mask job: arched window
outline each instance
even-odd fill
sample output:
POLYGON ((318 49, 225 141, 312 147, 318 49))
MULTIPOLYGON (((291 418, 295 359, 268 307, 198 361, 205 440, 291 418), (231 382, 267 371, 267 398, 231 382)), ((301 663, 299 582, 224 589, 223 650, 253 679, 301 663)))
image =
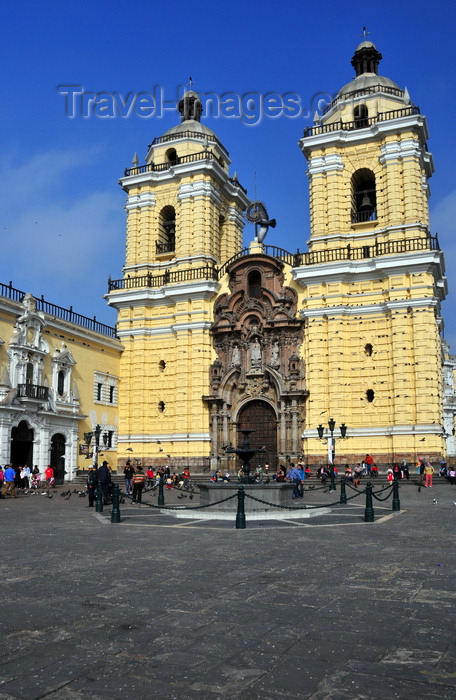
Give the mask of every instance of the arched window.
POLYGON ((32 362, 28 362, 26 366, 26 384, 33 384, 34 370, 34 366, 32 362))
POLYGON ((368 389, 366 392, 366 398, 368 402, 373 402, 374 398, 375 395, 373 390, 372 389, 368 389))
POLYGON ((249 297, 258 298, 262 298, 262 285, 261 274, 258 270, 254 270, 249 273, 248 278, 248 293, 249 297))
POLYGON ((358 223, 376 220, 377 216, 376 187, 375 180, 375 176, 373 172, 366 167, 355 172, 352 177, 352 223, 358 223))
POLYGON ((57 388, 59 396, 63 396, 65 388, 65 372, 61 369, 58 373, 58 375, 57 388))
POLYGON ((168 163, 175 164, 178 162, 178 158, 176 150, 177 149, 171 148, 166 152, 166 159, 168 163))
POLYGON ((161 211, 159 215, 159 237, 156 243, 156 254, 174 252, 175 248, 175 239, 176 217, 174 207, 167 205, 161 211))
POLYGON ((165 403, 162 401, 161 400, 158 404, 158 408, 159 412, 164 412, 165 408, 165 403))
POLYGON ((365 346, 365 352, 366 356, 372 356, 373 348, 372 344, 368 343, 365 346))
POLYGON ((354 114, 355 128, 364 128, 368 126, 368 110, 366 105, 362 104, 357 106, 354 110, 354 114))

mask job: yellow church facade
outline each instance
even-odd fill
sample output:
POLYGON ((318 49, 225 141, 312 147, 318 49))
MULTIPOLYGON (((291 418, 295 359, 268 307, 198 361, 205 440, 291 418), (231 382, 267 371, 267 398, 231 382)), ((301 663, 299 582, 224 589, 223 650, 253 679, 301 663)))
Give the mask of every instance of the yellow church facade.
POLYGON ((299 144, 309 164, 311 227, 307 253, 295 254, 254 241, 249 249, 242 249, 242 214, 249 204, 244 188, 228 174, 229 156, 213 132, 200 122, 201 110, 197 93, 187 93, 180 105, 183 122, 152 143, 143 166, 136 160, 120 182, 127 195, 127 254, 123 280, 110 281, 108 303, 118 310, 118 335, 125 349, 121 359, 122 395, 119 410, 119 457, 126 459, 130 451, 149 462, 233 467, 225 447, 239 441, 239 428, 254 429, 253 442, 266 448, 262 459, 272 463, 301 456, 313 464, 328 459, 329 418, 335 420, 334 436, 342 423, 345 438, 336 441, 337 460, 354 461, 370 451, 380 464, 424 455, 436 460, 446 454, 446 433, 443 424, 443 396, 440 304, 447 294, 443 255, 429 227, 428 180, 433 171, 425 118, 411 101, 408 92, 377 73, 381 56, 371 41, 360 44, 352 60, 357 77, 341 89, 326 111, 305 133, 299 144))
POLYGON ((357 76, 341 89, 298 144, 307 161, 310 198, 310 230, 307 253, 287 251, 275 246, 273 231, 262 241, 270 222, 260 220, 254 240, 245 249, 242 241, 246 212, 262 212, 250 199, 235 174, 231 177, 229 153, 211 129, 201 122, 202 104, 196 92, 188 91, 180 102, 181 123, 153 141, 141 166, 137 156, 119 181, 126 198, 126 256, 122 279, 109 280, 106 302, 117 311, 116 329, 108 329, 5 286, 0 285, 0 463, 30 460, 44 466, 51 460, 67 480, 100 455, 120 471, 128 459, 155 466, 166 464, 177 470, 187 466, 198 472, 220 467, 233 472, 238 467, 230 448, 242 440, 239 430, 252 430, 251 443, 262 450, 255 459, 272 467, 303 457, 308 464, 357 462, 370 452, 379 465, 426 456, 432 460, 456 456, 454 432, 454 360, 442 338, 441 304, 447 291, 443 254, 429 223, 429 180, 433 171, 426 120, 405 90, 379 73, 380 54, 371 42, 362 42, 351 59, 357 76))

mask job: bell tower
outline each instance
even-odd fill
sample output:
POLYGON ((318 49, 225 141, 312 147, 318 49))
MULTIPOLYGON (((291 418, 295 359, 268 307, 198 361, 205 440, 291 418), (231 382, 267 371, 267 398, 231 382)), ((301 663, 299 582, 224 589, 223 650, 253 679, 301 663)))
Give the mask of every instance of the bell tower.
POLYGON ((322 448, 314 437, 322 415, 350 426, 344 446, 347 461, 358 460, 368 451, 381 463, 401 458, 413 459, 420 453, 439 457, 443 451, 440 304, 446 293, 443 255, 429 227, 428 199, 430 194, 428 181, 434 171, 432 157, 427 148, 428 132, 425 118, 410 100, 409 92, 378 72, 382 56, 371 41, 363 41, 357 48, 351 62, 357 76, 343 87, 321 116, 316 115, 313 126, 306 129, 299 145, 308 162, 311 222, 309 252, 303 255, 305 264, 293 271, 294 280, 303 288, 302 316, 306 321, 306 363, 309 392, 306 437, 309 454, 319 455, 322 448))
POLYGON ((171 461, 176 468, 202 459, 210 453, 208 410, 201 397, 208 391, 210 365, 214 358, 210 335, 213 302, 219 291, 218 268, 242 248, 243 211, 248 205, 246 190, 229 173, 230 155, 210 128, 201 123, 202 104, 197 92, 187 91, 178 105, 182 122, 154 140, 149 147, 144 165, 140 165, 136 157, 119 182, 127 196, 126 260, 122 279, 109 281, 108 303, 118 310, 117 333, 125 348, 121 362, 119 446, 120 462, 132 456, 157 465, 171 461))

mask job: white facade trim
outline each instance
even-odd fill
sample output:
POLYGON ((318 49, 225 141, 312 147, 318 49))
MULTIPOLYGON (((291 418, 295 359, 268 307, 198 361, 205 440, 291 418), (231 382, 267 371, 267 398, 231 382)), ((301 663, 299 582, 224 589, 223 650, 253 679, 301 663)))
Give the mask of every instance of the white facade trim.
MULTIPOLYGON (((372 438, 377 437, 390 437, 406 435, 419 437, 425 435, 443 435, 443 426, 432 424, 423 424, 421 425, 401 425, 352 428, 347 429, 347 439, 351 438, 368 437, 372 438)), ((318 439, 317 430, 314 428, 302 431, 302 439, 318 439)), ((427 448, 423 445, 423 452, 427 448)))
POLYGON ((179 323, 152 329, 145 327, 124 330, 119 331, 119 337, 124 337, 128 338, 132 337, 157 336, 168 336, 172 334, 176 335, 180 333, 186 333, 196 331, 209 331, 212 327, 212 323, 209 321, 197 321, 193 322, 179 324, 179 323))
POLYGON ((339 282, 366 281, 395 275, 428 272, 432 272, 437 280, 445 280, 443 255, 441 251, 417 251, 394 256, 390 255, 358 260, 346 260, 292 268, 293 279, 304 288, 316 284, 339 282))
POLYGON ((201 180, 188 183, 184 183, 179 187, 178 194, 178 198, 181 202, 187 199, 205 198, 209 198, 219 207, 223 204, 219 192, 212 182, 205 180, 201 180))
POLYGON ((182 433, 160 434, 141 434, 119 435, 118 438, 118 445, 141 443, 157 443, 157 441, 166 442, 208 442, 212 439, 210 433, 203 432, 205 433, 182 433))
POLYGON ((158 288, 144 288, 118 291, 112 292, 104 296, 110 306, 118 309, 128 306, 137 306, 142 305, 150 307, 160 305, 167 302, 172 303, 176 303, 180 301, 187 301, 190 299, 209 300, 217 294, 221 286, 218 282, 209 280, 203 280, 200 282, 184 283, 176 285, 168 285, 158 288))
POLYGON ((327 148, 337 146, 343 147, 347 145, 351 146, 356 144, 360 144, 373 141, 377 137, 382 137, 392 133, 396 134, 400 132, 418 129, 423 142, 427 142, 429 135, 425 115, 416 114, 418 115, 409 115, 374 123, 368 128, 348 130, 341 129, 333 131, 303 137, 299 143, 301 149, 304 153, 309 152, 315 148, 327 148))
POLYGON ((150 208, 155 207, 155 194, 151 192, 142 192, 142 193, 130 195, 129 193, 127 196, 127 202, 125 206, 125 210, 128 211, 133 209, 150 208))
POLYGON ((327 173, 333 171, 344 171, 344 166, 341 154, 329 154, 324 156, 318 156, 311 158, 307 172, 308 176, 312 176, 318 174, 327 173))

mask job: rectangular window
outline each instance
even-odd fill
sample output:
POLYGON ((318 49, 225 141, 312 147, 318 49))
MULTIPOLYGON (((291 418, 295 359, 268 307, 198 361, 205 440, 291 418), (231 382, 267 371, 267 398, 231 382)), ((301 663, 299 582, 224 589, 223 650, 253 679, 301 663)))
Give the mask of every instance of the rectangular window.
POLYGON ((97 400, 100 401, 101 401, 102 395, 102 383, 98 382, 100 383, 97 383, 97 400))
POLYGON ((114 386, 110 386, 109 389, 109 403, 114 403, 114 398, 115 388, 114 386))

